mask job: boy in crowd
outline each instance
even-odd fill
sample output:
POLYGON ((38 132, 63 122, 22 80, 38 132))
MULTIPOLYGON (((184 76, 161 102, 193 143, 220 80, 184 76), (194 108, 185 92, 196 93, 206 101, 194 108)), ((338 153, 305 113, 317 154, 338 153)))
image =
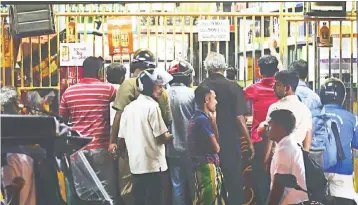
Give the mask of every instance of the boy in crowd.
MULTIPOLYGON (((296 124, 294 129, 292 132, 292 137, 297 141, 295 142, 303 145, 304 149, 308 151, 310 150, 311 143, 312 139, 312 118, 310 110, 301 102, 295 94, 299 79, 295 71, 282 70, 275 74, 275 79, 274 90, 276 95, 280 100, 270 106, 267 115, 266 121, 260 124, 259 129, 263 128, 265 123, 267 123, 270 115, 274 110, 282 109, 286 109, 291 111, 294 115, 296 120, 296 124)), ((272 141, 268 141, 266 148, 265 161, 267 169, 270 165, 270 162, 272 150, 272 141)))
POLYGON ((267 132, 269 139, 277 143, 274 155, 273 156, 270 170, 272 179, 271 188, 266 205, 277 205, 298 204, 308 200, 308 196, 307 193, 290 188, 283 187, 278 181, 275 175, 278 174, 291 174, 295 176, 298 184, 306 191, 305 169, 302 150, 297 144, 295 137, 291 135, 296 126, 296 120, 294 114, 288 110, 279 109, 273 111, 269 114, 267 132))

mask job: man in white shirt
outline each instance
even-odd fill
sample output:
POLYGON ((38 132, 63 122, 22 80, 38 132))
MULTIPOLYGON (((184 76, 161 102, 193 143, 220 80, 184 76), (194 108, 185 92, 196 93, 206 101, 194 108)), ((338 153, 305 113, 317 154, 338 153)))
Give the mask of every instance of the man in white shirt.
POLYGON ((306 186, 304 161, 303 156, 303 152, 297 144, 296 141, 292 135, 295 128, 296 121, 294 115, 291 111, 283 109, 275 110, 270 113, 270 120, 268 123, 267 132, 269 139, 277 143, 270 170, 272 182, 271 183, 271 188, 266 205, 280 205, 297 204, 308 200, 308 196, 305 192, 296 190, 292 188, 286 188, 282 186, 276 178, 276 174, 291 174, 296 177, 298 185, 305 190, 307 190, 306 186))
POLYGON ((161 174, 168 169, 165 154, 165 144, 169 143, 173 140, 173 136, 169 133, 164 121, 157 101, 162 94, 165 84, 174 78, 167 72, 156 69, 147 69, 140 74, 136 80, 136 84, 140 93, 139 97, 124 108, 120 123, 120 130, 119 137, 125 139, 125 145, 121 139, 118 148, 123 151, 127 146, 130 170, 132 175, 131 178, 133 186, 132 189, 133 205, 156 205, 160 204, 162 187, 161 178, 161 174))
MULTIPOLYGON (((311 113, 307 106, 302 103, 295 94, 299 79, 297 75, 294 71, 283 70, 275 73, 275 80, 274 89, 275 93, 280 100, 269 107, 266 119, 267 120, 259 125, 262 126, 270 120, 270 115, 274 110, 283 109, 290 110, 294 115, 296 120, 295 127, 290 136, 295 139, 296 143, 302 144, 305 150, 309 151, 311 145, 312 137, 312 118, 311 113)), ((272 148, 272 141, 268 141, 266 149, 265 161, 268 167, 272 148)))

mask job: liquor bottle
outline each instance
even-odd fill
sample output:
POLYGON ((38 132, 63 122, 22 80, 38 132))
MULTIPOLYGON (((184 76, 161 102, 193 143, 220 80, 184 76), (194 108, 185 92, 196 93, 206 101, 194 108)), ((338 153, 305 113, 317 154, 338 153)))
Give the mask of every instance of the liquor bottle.
POLYGON ((251 44, 253 39, 251 38, 253 37, 252 34, 252 29, 250 29, 248 33, 248 44, 251 44))
POLYGON ((71 43, 75 42, 76 36, 77 35, 76 32, 76 22, 75 24, 74 19, 72 16, 69 23, 68 22, 69 33, 68 38, 68 42, 71 43))
POLYGON ((119 47, 121 44, 121 31, 119 26, 117 25, 113 25, 112 36, 112 44, 114 49, 119 49, 119 47))
POLYGON ((128 47, 129 37, 128 32, 124 32, 120 34, 121 38, 121 47, 128 47))
POLYGON ((69 53, 70 49, 69 51, 69 46, 63 46, 62 49, 62 54, 61 52, 62 57, 62 61, 69 61, 70 59, 70 54, 69 53))
POLYGON ((324 22, 323 25, 320 30, 320 42, 325 44, 330 43, 330 33, 329 29, 326 25, 326 22, 324 22))

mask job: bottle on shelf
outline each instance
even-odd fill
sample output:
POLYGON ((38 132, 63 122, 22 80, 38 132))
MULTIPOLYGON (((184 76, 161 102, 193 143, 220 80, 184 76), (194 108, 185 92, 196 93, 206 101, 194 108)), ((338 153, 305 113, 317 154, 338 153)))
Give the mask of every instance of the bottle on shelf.
POLYGON ((323 25, 320 30, 320 43, 327 44, 331 43, 330 42, 330 33, 329 29, 326 24, 326 22, 324 22, 323 25))
POLYGON ((70 22, 68 24, 68 28, 69 32, 68 37, 68 42, 71 43, 75 42, 77 33, 76 30, 76 24, 73 17, 71 17, 70 22))

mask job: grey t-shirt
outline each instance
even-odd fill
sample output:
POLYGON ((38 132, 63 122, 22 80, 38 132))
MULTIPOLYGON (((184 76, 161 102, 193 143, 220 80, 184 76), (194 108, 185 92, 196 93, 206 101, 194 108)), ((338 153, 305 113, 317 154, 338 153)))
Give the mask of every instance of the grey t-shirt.
POLYGON ((172 116, 172 129, 171 131, 174 136, 173 144, 169 144, 167 147, 167 157, 178 157, 186 151, 187 135, 188 124, 190 119, 193 115, 195 111, 194 89, 181 84, 175 84, 168 88, 168 92, 170 99, 171 110, 172 116))

